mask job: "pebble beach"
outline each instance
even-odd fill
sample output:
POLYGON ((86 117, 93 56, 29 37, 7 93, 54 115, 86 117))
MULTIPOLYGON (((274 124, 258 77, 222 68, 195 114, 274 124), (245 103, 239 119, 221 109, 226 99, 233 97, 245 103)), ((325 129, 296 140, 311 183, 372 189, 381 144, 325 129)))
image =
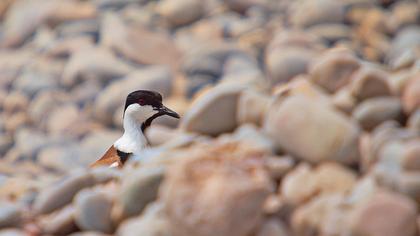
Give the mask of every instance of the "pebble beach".
POLYGON ((39 236, 44 235, 101 236, 418 236, 420 230, 420 1, 411 0, 72 0, 0 0, 0 236, 39 236), (122 169, 102 167, 89 168, 123 133, 122 122, 125 98, 131 92, 140 89, 158 91, 163 97, 163 103, 181 115, 181 120, 159 116, 145 132, 150 146, 138 155, 142 158, 128 161, 122 169))

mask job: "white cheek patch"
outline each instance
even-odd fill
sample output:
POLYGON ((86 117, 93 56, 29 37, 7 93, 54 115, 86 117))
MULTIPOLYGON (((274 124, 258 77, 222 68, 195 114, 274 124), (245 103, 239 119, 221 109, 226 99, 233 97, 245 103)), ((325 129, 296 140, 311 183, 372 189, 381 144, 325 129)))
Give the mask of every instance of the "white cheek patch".
POLYGON ((141 106, 138 104, 132 104, 128 106, 125 112, 125 116, 129 116, 141 123, 145 122, 148 118, 152 117, 155 114, 159 112, 155 110, 154 110, 152 106, 150 105, 141 106))

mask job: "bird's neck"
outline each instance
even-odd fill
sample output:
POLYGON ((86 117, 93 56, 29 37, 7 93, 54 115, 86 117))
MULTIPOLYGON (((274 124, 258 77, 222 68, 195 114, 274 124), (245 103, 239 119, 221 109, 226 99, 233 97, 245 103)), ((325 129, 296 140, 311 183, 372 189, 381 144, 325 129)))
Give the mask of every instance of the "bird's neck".
POLYGON ((126 115, 123 120, 124 134, 113 144, 116 149, 126 153, 135 153, 139 152, 147 146, 148 142, 143 132, 141 122, 140 122, 130 115, 126 115))

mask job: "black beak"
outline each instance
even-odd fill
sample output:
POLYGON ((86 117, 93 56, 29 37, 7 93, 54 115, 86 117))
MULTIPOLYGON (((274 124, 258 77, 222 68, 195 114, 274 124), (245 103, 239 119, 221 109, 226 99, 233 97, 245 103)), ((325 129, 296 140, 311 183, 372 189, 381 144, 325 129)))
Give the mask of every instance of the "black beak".
POLYGON ((159 114, 162 115, 167 115, 178 119, 180 118, 179 114, 178 114, 174 111, 162 105, 158 110, 159 110, 159 114))

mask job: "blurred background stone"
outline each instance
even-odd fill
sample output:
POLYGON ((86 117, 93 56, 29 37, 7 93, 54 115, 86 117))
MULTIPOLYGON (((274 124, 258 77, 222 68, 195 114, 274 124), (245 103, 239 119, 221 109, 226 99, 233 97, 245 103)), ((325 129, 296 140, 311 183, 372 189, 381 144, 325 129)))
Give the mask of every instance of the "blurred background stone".
POLYGON ((201 0, 2 0, 0 8, 0 235, 63 235, 86 236, 127 235, 174 236, 181 235, 295 236, 324 235, 414 236, 419 234, 420 174, 420 86, 420 11, 418 0, 368 0, 201 0), (96 160, 121 136, 124 102, 127 93, 141 89, 155 90, 163 95, 163 103, 180 114, 181 120, 159 117, 145 133, 150 145, 121 169, 87 167, 96 160))

